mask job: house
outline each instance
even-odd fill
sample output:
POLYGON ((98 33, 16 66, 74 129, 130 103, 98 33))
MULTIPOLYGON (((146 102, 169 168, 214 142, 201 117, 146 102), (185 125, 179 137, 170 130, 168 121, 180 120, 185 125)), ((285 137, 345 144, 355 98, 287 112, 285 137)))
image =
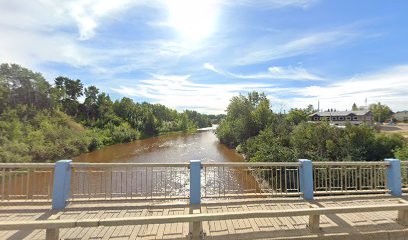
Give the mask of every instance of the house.
POLYGON ((399 122, 408 122, 408 111, 399 111, 401 112, 396 112, 392 117, 396 119, 399 122))
POLYGON ((321 112, 317 112, 310 115, 309 116, 309 121, 314 122, 327 121, 335 125, 345 125, 348 121, 352 124, 358 125, 364 123, 371 124, 373 120, 372 114, 371 111, 366 110, 352 111, 335 111, 331 110, 333 111, 321 112))

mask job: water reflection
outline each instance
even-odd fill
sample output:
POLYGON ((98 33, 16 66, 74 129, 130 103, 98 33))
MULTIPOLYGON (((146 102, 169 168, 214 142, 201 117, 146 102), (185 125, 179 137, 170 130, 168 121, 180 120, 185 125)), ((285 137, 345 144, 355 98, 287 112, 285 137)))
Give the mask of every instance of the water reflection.
POLYGON ((241 155, 221 144, 219 142, 215 135, 212 131, 204 131, 191 134, 176 134, 165 136, 154 137, 125 144, 119 144, 111 146, 89 153, 83 154, 75 158, 74 161, 79 162, 124 162, 147 163, 169 163, 190 162, 188 160, 199 159, 203 162, 239 162, 244 160, 241 155))

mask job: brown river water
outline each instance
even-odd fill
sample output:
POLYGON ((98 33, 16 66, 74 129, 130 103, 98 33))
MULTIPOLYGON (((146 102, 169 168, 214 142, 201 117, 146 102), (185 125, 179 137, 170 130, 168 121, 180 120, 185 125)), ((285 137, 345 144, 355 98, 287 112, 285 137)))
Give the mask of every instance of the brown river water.
POLYGON ((90 153, 86 153, 74 158, 74 162, 83 162, 102 163, 110 162, 155 163, 184 163, 190 160, 200 160, 204 163, 213 162, 241 162, 245 159, 234 150, 227 147, 219 142, 212 130, 207 131, 201 131, 191 134, 186 134, 182 133, 163 136, 154 137, 142 140, 138 140, 130 143, 112 145, 90 153))
MULTIPOLYGON (((134 141, 129 143, 112 145, 93 152, 82 154, 72 159, 76 162, 101 163, 187 163, 191 160, 200 160, 204 163, 220 163, 243 162, 244 158, 234 150, 220 143, 212 130, 205 130, 190 134, 180 133, 134 141)), ((135 196, 145 197, 150 196, 188 196, 189 186, 189 168, 173 168, 117 167, 112 169, 91 167, 91 168, 74 169, 72 180, 72 196, 78 198, 109 198, 135 196)), ((224 167, 203 167, 202 172, 202 191, 205 196, 225 196, 229 194, 244 193, 258 189, 258 186, 253 176, 249 173, 248 169, 224 167)), ((4 190, 0 190, 8 198, 40 198, 51 197, 53 176, 51 169, 44 171, 40 169, 28 171, 21 169, 8 172, 5 179, 7 183, 4 190)))
MULTIPOLYGON (((189 134, 181 133, 163 136, 154 137, 129 143, 110 146, 90 153, 86 153, 74 158, 74 162, 107 163, 187 163, 191 160, 200 160, 204 163, 220 163, 243 162, 244 158, 234 150, 228 148, 224 145, 220 144, 212 129, 189 134)), ((141 196, 144 194, 166 195, 171 194, 180 195, 187 194, 189 182, 186 172, 172 172, 168 169, 160 169, 146 173, 145 174, 143 168, 140 173, 135 172, 136 176, 130 177, 124 172, 120 172, 111 177, 116 189, 129 185, 129 182, 139 184, 132 191, 141 196), (122 175, 126 176, 124 181, 122 175)), ((202 170, 202 186, 204 195, 221 195, 239 193, 245 192, 249 189, 254 189, 258 187, 253 177, 248 172, 241 169, 233 169, 226 167, 207 167, 202 170)), ((91 181, 85 178, 74 185, 77 192, 88 192, 87 186, 81 186, 82 182, 91 181)), ((102 177, 95 176, 90 180, 97 185, 99 181, 104 181, 102 177)), ((121 192, 131 190, 118 190, 121 192)), ((80 179, 80 175, 76 178, 80 179)))

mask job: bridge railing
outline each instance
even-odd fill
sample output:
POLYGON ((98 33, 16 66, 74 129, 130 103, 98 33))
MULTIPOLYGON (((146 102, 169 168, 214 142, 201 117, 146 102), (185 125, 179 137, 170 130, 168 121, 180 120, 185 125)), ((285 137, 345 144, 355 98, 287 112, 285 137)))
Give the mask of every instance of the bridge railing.
POLYGON ((62 204, 58 206, 65 206, 66 200, 105 199, 153 199, 158 198, 197 199, 215 197, 266 196, 301 196, 309 200, 313 199, 313 195, 323 195, 380 192, 388 192, 394 195, 401 195, 401 189, 408 190, 407 167, 406 163, 393 159, 388 159, 383 162, 312 162, 308 160, 299 160, 299 162, 246 163, 203 163, 194 160, 196 168, 190 163, 73 163, 69 160, 60 161, 55 164, 48 163, 36 164, 12 164, 4 163, 0 164, 0 200, 31 200, 40 199, 50 200, 53 196, 62 204), (194 174, 190 173, 194 168, 194 174))
POLYGON ((359 193, 382 192, 387 192, 387 169, 390 164, 387 162, 313 162, 313 171, 314 191, 315 195, 330 194, 359 193))
POLYGON ((189 186, 189 163, 167 163, 169 164, 153 163, 148 164, 142 163, 72 163, 71 200, 78 199, 126 199, 149 198, 188 198, 189 186))
POLYGON ((402 191, 404 192, 408 192, 408 161, 401 161, 401 171, 402 191))
POLYGON ((245 196, 277 196, 300 195, 299 184, 299 170, 300 164, 297 162, 285 162, 263 163, 202 163, 202 197, 222 197, 245 196))
POLYGON ((0 197, 2 201, 13 200, 36 200, 34 199, 48 200, 52 199, 54 164, 52 163, 40 163, 36 164, 26 163, 0 163, 0 180, 1 184, 0 189, 0 197))

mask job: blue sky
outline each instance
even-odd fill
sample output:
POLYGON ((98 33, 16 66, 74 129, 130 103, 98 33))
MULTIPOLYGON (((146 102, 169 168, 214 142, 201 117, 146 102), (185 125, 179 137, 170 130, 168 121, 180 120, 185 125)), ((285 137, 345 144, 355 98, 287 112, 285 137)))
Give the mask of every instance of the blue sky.
POLYGON ((408 1, 352 0, 333 1, 325 0, 210 0, 202 1, 182 0, 152 1, 136 0, 74 0, 65 2, 48 0, 27 1, 21 0, 10 1, 0 0, 0 61, 17 63, 43 73, 51 83, 56 76, 62 75, 82 80, 86 86, 94 85, 106 92, 114 99, 129 97, 137 101, 160 103, 179 110, 192 109, 207 113, 223 113, 232 96, 254 90, 265 92, 271 101, 273 110, 278 111, 320 103, 322 108, 350 109, 352 104, 364 105, 365 99, 370 103, 379 102, 387 104, 395 111, 408 109, 408 1))

